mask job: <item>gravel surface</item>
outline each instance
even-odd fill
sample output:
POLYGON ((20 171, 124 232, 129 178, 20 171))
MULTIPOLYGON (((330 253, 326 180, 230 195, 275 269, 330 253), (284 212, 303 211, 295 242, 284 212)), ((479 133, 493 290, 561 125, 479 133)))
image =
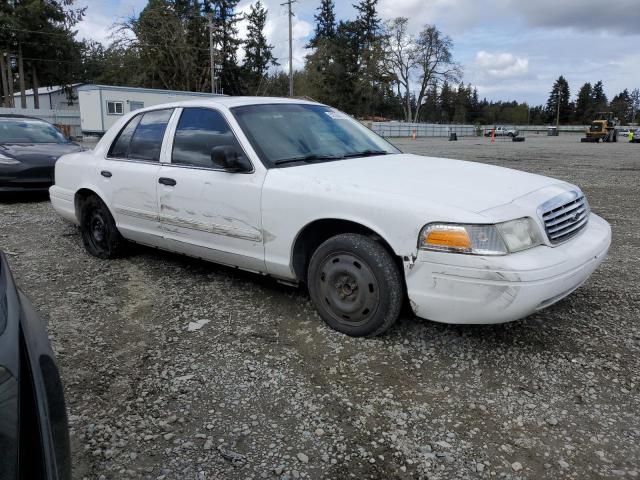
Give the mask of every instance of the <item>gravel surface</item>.
POLYGON ((614 238, 609 258, 584 286, 563 301, 523 321, 497 326, 447 326, 404 316, 386 335, 375 339, 353 339, 326 328, 303 293, 265 278, 140 247, 129 258, 103 262, 84 253, 77 230, 56 217, 46 198, 4 198, 0 205, 0 248, 7 251, 18 282, 46 318, 66 390, 72 440, 74 479, 187 479, 314 478, 340 479, 591 478, 638 478, 640 474, 640 373, 638 355, 640 348, 640 238, 640 144, 580 144, 573 135, 554 138, 532 135, 522 144, 471 138, 452 143, 441 139, 395 141, 404 151, 480 161, 553 176, 581 185, 594 209, 613 225, 614 238))

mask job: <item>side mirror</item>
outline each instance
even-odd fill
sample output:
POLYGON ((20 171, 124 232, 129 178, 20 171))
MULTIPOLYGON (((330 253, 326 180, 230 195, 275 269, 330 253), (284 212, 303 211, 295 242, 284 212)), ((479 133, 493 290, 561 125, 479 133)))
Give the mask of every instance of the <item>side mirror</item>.
POLYGON ((211 149, 211 160, 214 165, 219 166, 231 172, 243 172, 249 170, 249 168, 246 162, 240 155, 235 147, 228 145, 221 146, 217 146, 211 149))

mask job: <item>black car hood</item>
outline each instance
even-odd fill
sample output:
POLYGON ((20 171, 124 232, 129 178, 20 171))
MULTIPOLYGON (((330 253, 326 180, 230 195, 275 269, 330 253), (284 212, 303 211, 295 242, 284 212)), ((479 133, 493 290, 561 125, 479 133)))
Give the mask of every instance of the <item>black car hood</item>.
POLYGON ((24 163, 35 162, 39 163, 48 162, 54 163, 61 156, 65 154, 77 152, 83 149, 80 145, 71 142, 63 144, 50 143, 42 144, 0 144, 0 153, 18 160, 24 163))

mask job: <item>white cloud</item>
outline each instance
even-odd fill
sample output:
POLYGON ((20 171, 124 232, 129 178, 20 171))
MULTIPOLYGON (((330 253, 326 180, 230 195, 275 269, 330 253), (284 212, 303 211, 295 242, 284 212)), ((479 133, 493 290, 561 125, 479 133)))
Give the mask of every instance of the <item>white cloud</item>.
POLYGON ((529 59, 525 57, 519 57, 509 53, 491 53, 483 50, 476 53, 475 66, 481 76, 490 78, 501 79, 521 77, 525 77, 529 75, 529 59))
POLYGON ((76 37, 81 40, 94 40, 107 45, 112 42, 112 28, 114 24, 120 23, 129 17, 138 15, 148 2, 145 0, 115 0, 110 4, 106 2, 93 2, 89 0, 79 0, 73 7, 87 7, 83 20, 76 25, 77 33, 76 37))

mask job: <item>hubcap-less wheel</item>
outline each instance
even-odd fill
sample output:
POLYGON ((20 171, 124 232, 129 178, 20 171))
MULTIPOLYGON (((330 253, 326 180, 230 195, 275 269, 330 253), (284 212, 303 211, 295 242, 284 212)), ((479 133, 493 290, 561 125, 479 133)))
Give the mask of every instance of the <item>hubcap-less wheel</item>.
POLYGON ((353 326, 357 326, 367 322, 370 317, 375 313, 380 301, 378 282, 371 268, 360 258, 350 253, 342 252, 336 252, 327 256, 320 265, 318 283, 318 289, 329 313, 336 321, 353 326))
POLYGON ((89 225, 89 231, 90 235, 89 238, 94 247, 98 249, 108 249, 107 236, 108 234, 106 222, 101 213, 101 212, 95 210, 90 214, 89 225))
POLYGON ((81 210, 80 227, 82 239, 85 247, 90 254, 102 259, 115 258, 122 254, 126 245, 124 240, 117 228, 114 220, 105 204, 97 196, 90 196, 82 201, 81 210))

